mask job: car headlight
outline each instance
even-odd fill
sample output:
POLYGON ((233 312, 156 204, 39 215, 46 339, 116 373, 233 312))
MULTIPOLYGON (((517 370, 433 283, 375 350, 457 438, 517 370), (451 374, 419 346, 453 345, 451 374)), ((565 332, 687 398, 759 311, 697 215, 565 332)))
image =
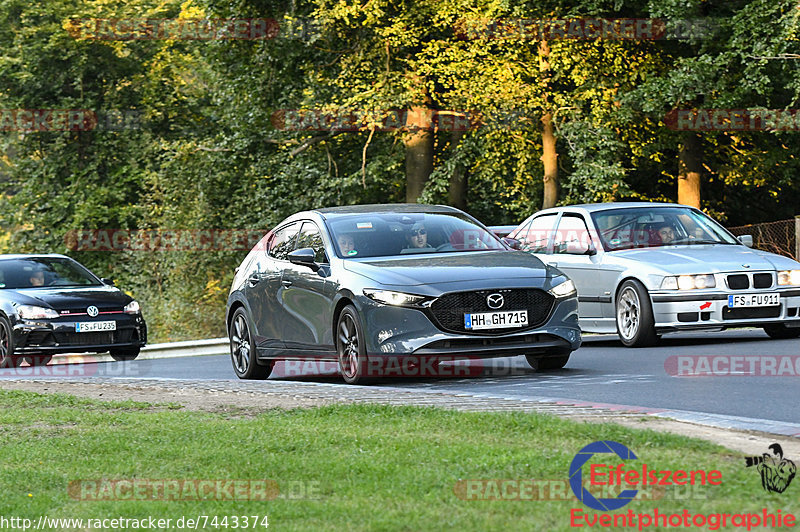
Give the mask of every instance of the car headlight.
POLYGON ((791 285, 800 286, 800 270, 789 270, 785 271, 779 271, 777 277, 779 286, 787 286, 791 285))
POLYGON ((124 307, 123 311, 128 314, 136 314, 140 313, 140 307, 139 303, 135 300, 133 300, 124 307))
POLYGON ((364 295, 374 301, 388 305, 401 306, 415 306, 420 304, 425 301, 429 297, 386 290, 372 289, 364 289, 363 291, 364 295))
POLYGON ((708 274, 700 274, 698 275, 692 275, 670 276, 664 278, 661 284, 661 289, 668 290, 687 290, 713 288, 717 286, 714 275, 708 274))
POLYGON ((51 319, 60 317, 59 313, 54 309, 30 305, 20 305, 16 307, 20 318, 33 320, 38 319, 51 319))
POLYGON ((553 295, 558 298, 567 297, 573 295, 577 292, 574 284, 572 280, 567 279, 567 280, 557 285, 549 290, 549 293, 553 295))

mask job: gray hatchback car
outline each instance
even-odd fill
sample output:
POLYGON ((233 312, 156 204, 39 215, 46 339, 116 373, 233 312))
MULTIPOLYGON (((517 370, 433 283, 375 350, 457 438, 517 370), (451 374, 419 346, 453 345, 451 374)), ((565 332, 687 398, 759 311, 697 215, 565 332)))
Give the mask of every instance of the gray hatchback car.
POLYGON ((581 327, 584 332, 617 333, 626 346, 645 346, 653 344, 661 334, 681 330, 719 330, 732 327, 761 327, 773 338, 792 338, 800 336, 800 263, 787 257, 748 248, 753 238, 737 239, 715 221, 697 209, 677 204, 634 202, 567 206, 536 212, 510 234, 517 246, 567 274, 574 282, 578 291, 581 327))
POLYGON ((496 357, 523 354, 535 369, 561 369, 581 343, 575 287, 563 273, 530 255, 512 249, 469 215, 451 207, 400 204, 338 207, 301 212, 286 219, 266 235, 237 268, 228 299, 226 322, 230 340, 233 369, 240 379, 267 379, 276 360, 337 360, 340 373, 348 384, 384 374, 391 361, 407 369, 443 359, 496 357))

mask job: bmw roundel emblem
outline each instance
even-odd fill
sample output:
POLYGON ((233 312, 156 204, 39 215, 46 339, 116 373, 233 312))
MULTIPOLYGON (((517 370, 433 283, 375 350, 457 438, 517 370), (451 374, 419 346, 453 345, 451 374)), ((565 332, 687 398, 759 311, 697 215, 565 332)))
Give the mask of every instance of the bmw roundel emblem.
POLYGON ((95 306, 90 306, 86 308, 87 312, 90 317, 96 317, 99 313, 99 309, 95 306))
POLYGON ((488 307, 492 309, 497 309, 501 308, 504 304, 504 295, 497 293, 487 295, 487 299, 486 299, 488 307))

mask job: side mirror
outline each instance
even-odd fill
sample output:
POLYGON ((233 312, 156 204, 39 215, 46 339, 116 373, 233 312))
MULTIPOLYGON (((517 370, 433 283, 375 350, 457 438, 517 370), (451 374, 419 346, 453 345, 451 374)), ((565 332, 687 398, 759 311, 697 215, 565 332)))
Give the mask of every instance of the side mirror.
POLYGON ((558 253, 563 253, 573 255, 585 255, 592 256, 597 254, 597 250, 592 241, 586 243, 575 240, 575 241, 560 243, 558 246, 558 253))
POLYGON ((519 250, 521 249, 521 245, 520 241, 514 238, 507 237, 503 237, 502 240, 505 244, 512 248, 512 249, 519 250))
POLYGON ((316 252, 311 248, 303 248, 290 252, 287 257, 292 264, 307 266, 315 272, 319 270, 320 266, 315 262, 316 252))
POLYGON ((106 285, 111 286, 115 286, 115 283, 113 279, 109 278, 101 278, 101 282, 106 285))
POLYGON ((744 246, 751 248, 753 247, 753 239, 752 235, 742 235, 738 237, 738 239, 744 246))

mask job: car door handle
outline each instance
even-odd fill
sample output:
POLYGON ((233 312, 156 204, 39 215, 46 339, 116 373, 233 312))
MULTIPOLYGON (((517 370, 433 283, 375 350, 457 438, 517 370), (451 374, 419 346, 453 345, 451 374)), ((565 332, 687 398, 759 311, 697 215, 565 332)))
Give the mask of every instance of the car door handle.
POLYGON ((284 287, 289 287, 292 285, 292 281, 288 280, 282 280, 281 283, 284 287))
POLYGON ((260 282, 261 278, 262 277, 258 274, 252 274, 248 279, 248 283, 252 286, 254 286, 260 282))

